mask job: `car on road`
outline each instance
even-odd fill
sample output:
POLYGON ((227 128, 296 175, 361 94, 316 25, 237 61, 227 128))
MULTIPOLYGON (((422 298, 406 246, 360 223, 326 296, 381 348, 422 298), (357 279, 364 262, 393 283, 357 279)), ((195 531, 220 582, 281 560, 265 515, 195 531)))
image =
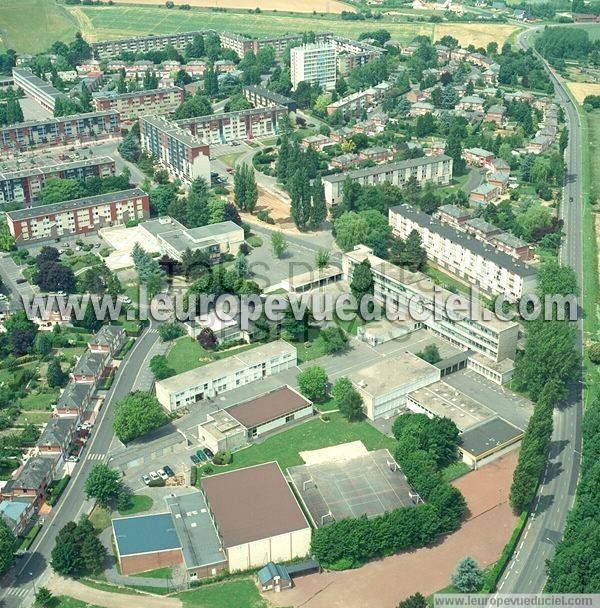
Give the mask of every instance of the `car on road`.
POLYGON ((169 477, 169 475, 163 470, 165 469, 159 469, 157 472, 158 476, 162 479, 166 481, 169 477))
POLYGON ((172 470, 170 466, 166 465, 164 465, 162 470, 170 477, 174 477, 175 475, 174 471, 172 470))
POLYGON ((214 457, 214 453, 208 448, 204 447, 203 450, 204 453, 208 459, 212 459, 214 457))
POLYGON ((160 477, 156 471, 151 471, 149 474, 150 479, 154 481, 155 481, 161 478, 160 477))
POLYGON ((145 485, 149 485, 151 480, 149 476, 145 474, 141 476, 142 480, 143 481, 145 485))
POLYGON ((190 460, 191 460, 193 464, 198 465, 201 461, 196 454, 192 454, 191 456, 190 454, 190 460))
POLYGON ((67 462, 77 463, 80 460, 78 456, 72 455, 70 456, 69 456, 64 460, 67 462))
POLYGON ((207 456, 206 455, 202 449, 201 449, 196 452, 196 454, 197 458, 201 461, 205 461, 207 460, 207 456))

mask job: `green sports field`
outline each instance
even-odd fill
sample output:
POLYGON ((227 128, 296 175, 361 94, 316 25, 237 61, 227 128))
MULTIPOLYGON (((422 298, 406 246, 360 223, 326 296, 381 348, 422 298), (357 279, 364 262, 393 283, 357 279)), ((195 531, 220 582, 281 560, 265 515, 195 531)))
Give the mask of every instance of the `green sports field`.
POLYGON ((7 48, 12 48, 21 53, 35 53, 47 50, 55 40, 70 40, 77 31, 77 21, 64 7, 56 4, 55 0, 0 0, 0 46, 7 48))

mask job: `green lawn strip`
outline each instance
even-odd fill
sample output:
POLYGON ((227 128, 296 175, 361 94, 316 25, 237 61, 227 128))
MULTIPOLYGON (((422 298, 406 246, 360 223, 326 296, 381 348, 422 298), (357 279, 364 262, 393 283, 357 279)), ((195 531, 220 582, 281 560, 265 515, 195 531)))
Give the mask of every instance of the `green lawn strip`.
POLYGON ((83 578, 78 581, 89 587, 100 591, 104 591, 112 593, 117 593, 129 595, 141 595, 138 591, 125 586, 119 586, 110 584, 110 583, 92 579, 90 578, 83 578))
POLYGON ((90 515, 89 519, 92 524, 96 529, 101 531, 111 526, 111 520, 110 511, 103 507, 96 505, 92 511, 90 515))
POLYGON ((39 533, 42 527, 42 524, 36 524, 31 528, 27 534, 23 539, 18 549, 18 552, 22 552, 27 551, 39 533))
POLYGON ((260 237, 256 235, 250 235, 246 240, 247 244, 254 248, 262 247, 263 243, 263 239, 260 237))
POLYGON ((469 286, 459 281, 453 277, 428 264, 425 270, 425 274, 431 278, 433 282, 444 287, 453 289, 459 292, 466 293, 470 293, 470 289, 469 286))
POLYGON ((64 595, 55 596, 56 603, 52 604, 52 608, 98 608, 98 606, 64 595))
POLYGON ((39 393, 29 393, 24 397, 19 399, 19 405, 22 410, 29 411, 37 410, 39 411, 50 410, 50 406, 57 401, 59 393, 59 389, 49 389, 39 393))
POLYGON ((250 578, 236 580, 204 585, 193 590, 180 593, 175 596, 182 600, 184 608, 268 608, 269 604, 262 598, 254 581, 250 578))
POLYGON ((163 568, 159 568, 137 574, 135 576, 143 578, 166 579, 172 579, 172 569, 169 567, 165 567, 163 568))
POLYGON ((393 453, 396 443, 394 439, 386 436, 366 421, 350 423, 338 413, 330 413, 328 421, 324 421, 319 418, 315 418, 249 447, 234 453, 233 462, 228 466, 212 467, 219 472, 251 466, 276 460, 284 471, 288 467, 304 464, 299 454, 300 451, 313 450, 353 441, 362 441, 368 450, 387 448, 393 453))
POLYGON ((245 153, 245 151, 240 151, 242 152, 237 152, 224 155, 218 157, 221 162, 230 167, 234 166, 237 159, 245 153))
POLYGON ((48 411, 21 411, 15 422, 16 425, 22 425, 29 424, 40 425, 44 424, 48 422, 52 416, 52 412, 48 411))
POLYGON ((336 401, 330 396, 325 402, 321 403, 316 403, 315 406, 320 412, 330 412, 338 409, 338 405, 336 401))
POLYGON ((461 461, 457 461, 452 463, 446 467, 442 470, 442 476, 445 482, 450 482, 471 471, 471 468, 465 463, 461 461))
POLYGON ((154 501, 150 496, 144 495, 138 495, 136 494, 131 497, 131 505, 128 509, 119 510, 119 514, 122 516, 128 516, 144 512, 150 510, 152 506, 154 501))

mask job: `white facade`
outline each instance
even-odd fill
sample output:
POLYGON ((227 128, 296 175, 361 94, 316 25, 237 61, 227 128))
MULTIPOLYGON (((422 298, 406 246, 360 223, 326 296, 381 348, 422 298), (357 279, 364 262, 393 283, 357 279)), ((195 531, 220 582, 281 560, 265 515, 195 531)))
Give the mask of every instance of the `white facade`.
POLYGON ((328 43, 318 43, 314 44, 308 44, 292 48, 290 56, 291 60, 291 77, 293 90, 295 90, 300 82, 306 81, 312 84, 318 84, 326 91, 333 90, 336 83, 336 56, 335 45, 328 43))

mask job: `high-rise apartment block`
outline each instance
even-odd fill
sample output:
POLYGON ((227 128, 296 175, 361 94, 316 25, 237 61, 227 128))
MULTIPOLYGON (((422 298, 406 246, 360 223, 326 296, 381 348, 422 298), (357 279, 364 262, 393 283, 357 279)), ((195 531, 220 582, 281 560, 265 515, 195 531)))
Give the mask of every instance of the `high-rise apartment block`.
POLYGON ((313 43, 291 48, 291 75, 293 90, 295 90, 300 82, 305 81, 319 85, 326 91, 333 90, 336 83, 336 53, 334 44, 330 43, 313 43))

